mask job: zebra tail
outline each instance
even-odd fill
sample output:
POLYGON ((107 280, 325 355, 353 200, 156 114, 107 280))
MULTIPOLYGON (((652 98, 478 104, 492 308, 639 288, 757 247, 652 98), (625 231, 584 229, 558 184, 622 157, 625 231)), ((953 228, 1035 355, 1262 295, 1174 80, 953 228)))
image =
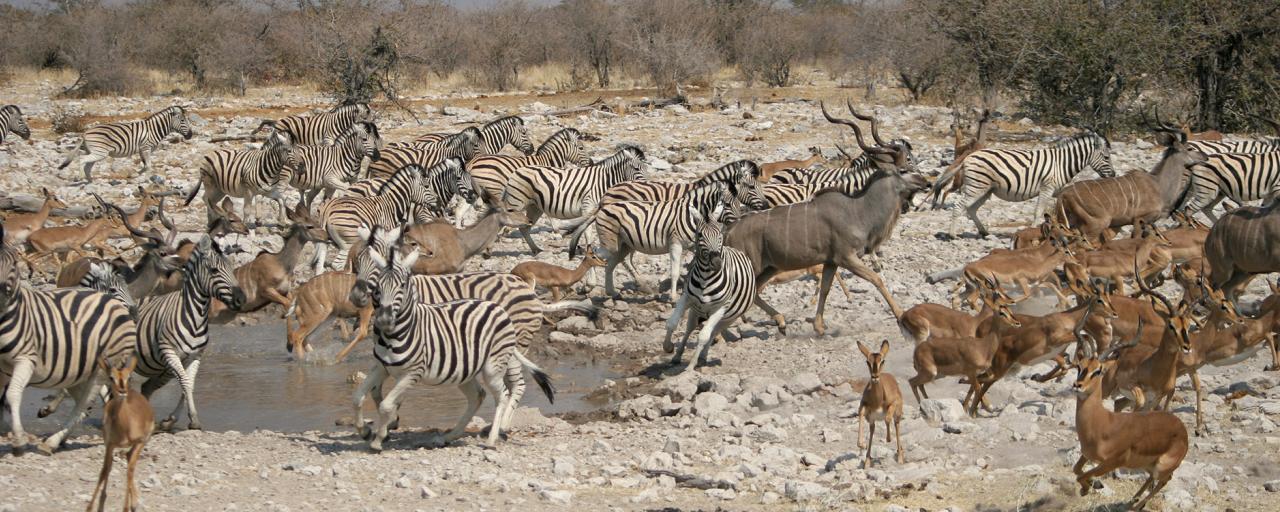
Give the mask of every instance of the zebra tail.
POLYGON ((534 363, 525 357, 518 349, 514 351, 515 356, 522 366, 530 370, 535 381, 550 403, 554 404, 554 398, 555 390, 551 383, 549 375, 534 363))
POLYGON ((942 206, 941 200, 943 187, 949 186, 954 176, 960 169, 960 162, 956 162, 950 167, 933 182, 928 198, 933 209, 940 209, 942 206))
POLYGON ((598 312, 599 308, 589 299, 585 299, 578 301, 561 301, 550 304, 544 305, 542 311, 544 314, 548 312, 570 310, 586 314, 590 318, 594 319, 598 312))
POLYGON ((59 170, 64 169, 74 161, 78 153, 83 149, 88 150, 82 137, 80 144, 74 146, 69 149, 63 154, 64 160, 58 167, 59 170))
POLYGON ((578 241, 589 226, 595 222, 596 215, 587 215, 586 220, 574 225, 570 225, 565 228, 566 234, 572 229, 571 237, 569 243, 569 255, 571 259, 576 258, 578 250, 578 241))
POLYGON ((200 179, 193 188, 188 194, 184 203, 184 206, 190 205, 198 193, 201 188, 203 183, 203 179, 200 179))

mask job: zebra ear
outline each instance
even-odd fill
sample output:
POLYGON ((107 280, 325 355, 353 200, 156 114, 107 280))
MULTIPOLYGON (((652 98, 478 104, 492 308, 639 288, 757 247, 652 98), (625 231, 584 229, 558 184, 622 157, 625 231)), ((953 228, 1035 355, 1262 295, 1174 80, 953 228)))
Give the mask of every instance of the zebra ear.
POLYGON ((418 247, 415 243, 407 253, 396 252, 396 267, 404 269, 411 269, 419 258, 420 252, 418 247))
POLYGON ((368 255, 377 267, 384 268, 388 266, 386 258, 381 254, 376 251, 369 250, 367 251, 368 255))
POLYGON ((725 211, 725 207, 724 203, 719 203, 712 212, 709 219, 714 220, 718 222, 722 221, 725 211))
POLYGON ((200 238, 197 244, 197 252, 203 253, 207 253, 214 249, 214 243, 212 237, 205 235, 200 238))
POLYGON ((357 229, 357 234, 361 240, 367 243, 372 239, 373 233, 373 229, 376 229, 376 225, 372 230, 367 224, 361 223, 357 229))
POLYGON ((701 213, 697 208, 693 206, 688 207, 689 212, 695 223, 697 225, 701 226, 705 221, 705 220, 701 213))

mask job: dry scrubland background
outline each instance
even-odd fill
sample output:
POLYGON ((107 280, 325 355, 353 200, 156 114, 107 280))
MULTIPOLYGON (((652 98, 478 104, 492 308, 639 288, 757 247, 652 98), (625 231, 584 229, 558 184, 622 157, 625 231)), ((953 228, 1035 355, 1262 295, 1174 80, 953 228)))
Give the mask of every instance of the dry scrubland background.
POLYGON ((424 89, 498 91, 517 89, 568 90, 646 86, 670 91, 675 85, 709 85, 728 78, 773 87, 807 83, 811 68, 874 95, 878 88, 900 86, 911 100, 966 106, 1004 96, 1039 121, 1108 130, 1132 128, 1144 107, 1157 103, 1193 122, 1194 128, 1238 131, 1262 125, 1248 116, 1280 114, 1280 30, 1274 22, 1280 3, 1245 0, 899 0, 601 0, 453 2, 422 0, 139 0, 126 3, 96 0, 35 0, 0 6, 0 80, 21 81, 30 69, 64 69, 75 77, 62 96, 224 93, 239 94, 256 85, 307 84, 342 102, 424 89))
MULTIPOLYGON (((372 99, 389 141, 482 121, 504 113, 523 113, 536 140, 568 125, 602 137, 587 146, 596 159, 621 142, 642 143, 661 179, 688 179, 735 159, 802 158, 815 145, 834 158, 833 142, 848 143, 846 130, 825 123, 810 100, 852 97, 880 117, 885 135, 910 137, 921 169, 930 173, 950 158, 951 108, 987 103, 998 110, 993 146, 1014 138, 1037 146, 1068 130, 1056 125, 1110 127, 1117 135, 1112 155, 1117 170, 1149 169, 1159 154, 1145 131, 1133 130, 1152 104, 1203 127, 1250 133, 1262 126, 1248 114, 1277 114, 1277 5, 1246 1, 911 1, 901 2, 573 1, 553 5, 500 2, 493 8, 463 10, 432 3, 141 1, 128 4, 60 1, 37 11, 0 7, 6 30, 0 31, 0 102, 22 104, 36 134, 0 156, 0 184, 28 194, 46 185, 72 204, 91 204, 90 191, 124 203, 134 184, 186 188, 196 183, 198 156, 229 145, 209 142, 211 136, 245 134, 260 121, 348 100, 372 99), (189 103, 198 117, 195 139, 157 151, 154 175, 138 175, 136 159, 98 167, 102 179, 88 186, 67 186, 77 168, 57 176, 58 132, 78 132, 84 123, 141 116, 175 102, 189 103), (691 107, 553 117, 548 112, 604 99, 670 96, 680 83, 691 107), (727 109, 709 107, 719 89, 727 109)), ((912 374, 909 349, 876 292, 851 278, 852 297, 833 292, 826 317, 833 335, 812 336, 811 279, 769 288, 764 294, 796 323, 791 336, 782 337, 754 310, 740 340, 710 349, 718 364, 688 378, 655 381, 640 372, 667 359, 658 344, 671 304, 629 287, 622 301, 604 300, 601 326, 573 318, 561 321, 532 357, 545 362, 563 352, 588 353, 624 377, 608 382, 560 382, 610 402, 603 410, 550 417, 522 408, 511 439, 495 451, 470 440, 439 450, 417 449, 427 425, 405 425, 381 455, 368 454, 363 441, 326 421, 309 432, 183 432, 154 438, 138 474, 147 510, 648 510, 674 507, 684 510, 1115 510, 1141 483, 1132 475, 1103 479, 1105 487, 1086 498, 1075 496, 1069 469, 1078 452, 1069 382, 1038 384, 1029 378, 1048 366, 1026 368, 992 388, 999 416, 969 419, 953 407, 939 406, 922 414, 909 394, 902 430, 907 464, 894 464, 888 444, 877 441, 872 469, 862 468, 851 417, 867 372, 851 341, 890 339, 894 346, 886 369, 904 380, 912 374), (644 472, 651 468, 720 481, 730 489, 698 490, 644 472)), ((1167 510, 1270 510, 1280 487, 1279 378, 1259 356, 1239 365, 1205 370, 1207 436, 1193 438, 1189 458, 1154 506, 1167 510)), ((948 303, 950 284, 926 285, 923 273, 955 267, 1007 243, 1006 239, 939 241, 951 211, 908 213, 884 247, 884 279, 904 307, 927 301, 948 303)), ((101 441, 90 427, 54 457, 0 457, 0 512, 82 509, 101 461, 101 441)), ((1002 233, 1031 219, 1031 203, 990 202, 982 214, 1002 233)), ((522 240, 499 239, 494 258, 471 261, 468 267, 503 271, 528 257, 522 240)), ((559 236, 539 229, 543 260, 568 265, 559 236)), ((280 235, 263 230, 236 240, 249 251, 280 248, 280 235)), ((665 258, 637 256, 636 264, 650 286, 668 269, 665 258)), ((174 215, 192 237, 205 215, 197 204, 174 215)), ((263 361, 307 373, 273 342, 263 361)), ((1173 409, 1185 423, 1194 421, 1185 379, 1173 409)), ((931 384, 931 397, 959 398, 964 391, 952 381, 931 384)), ((335 353, 335 335, 323 328, 313 342, 335 353)), ((118 504, 122 481, 119 464, 109 495, 118 504)), ((209 364, 200 371, 206 380, 230 369, 209 364)), ((250 322, 276 322, 274 307, 250 322)))

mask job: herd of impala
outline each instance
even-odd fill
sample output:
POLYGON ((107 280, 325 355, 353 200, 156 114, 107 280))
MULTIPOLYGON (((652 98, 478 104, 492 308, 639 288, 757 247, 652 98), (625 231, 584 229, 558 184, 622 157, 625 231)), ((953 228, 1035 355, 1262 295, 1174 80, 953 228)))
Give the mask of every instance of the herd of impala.
MULTIPOLYGON (((1212 227, 1201 224, 1186 207, 1186 196, 1198 192, 1194 168, 1227 148, 1196 143, 1222 134, 1195 134, 1155 120, 1156 139, 1165 149, 1152 171, 1113 176, 1101 137, 1087 134, 1065 142, 1099 150, 1103 159, 1029 155, 1024 169, 968 163, 1003 156, 984 141, 991 112, 983 111, 975 140, 964 140, 956 123, 956 158, 932 184, 916 172, 909 141, 881 139, 876 121, 848 106, 849 113, 870 124, 875 144, 865 144, 859 124, 821 111, 829 122, 850 127, 864 153, 838 166, 816 167, 822 156, 768 163, 733 162, 690 184, 650 181, 643 151, 630 145, 598 163, 587 158, 581 142, 591 137, 566 128, 535 149, 520 118, 502 118, 480 127, 384 145, 367 105, 262 123, 269 133, 261 148, 221 151, 204 159, 199 186, 206 189, 209 237, 250 233, 256 194, 276 200, 288 222, 281 251, 260 253, 222 278, 237 292, 209 299, 197 322, 223 322, 274 303, 286 310, 287 348, 301 357, 311 332, 330 317, 357 318, 356 334, 339 359, 373 331, 377 361, 355 398, 357 407, 369 393, 381 404, 373 432, 360 421, 356 426, 380 450, 404 384, 432 374, 398 373, 403 360, 401 352, 444 350, 478 365, 469 375, 432 381, 457 383, 474 405, 459 425, 465 426, 483 395, 475 379, 498 401, 490 443, 523 389, 526 368, 551 397, 547 376, 521 354, 528 346, 527 320, 557 310, 594 311, 588 301, 560 301, 593 267, 606 266, 610 294, 613 268, 630 254, 672 252, 672 301, 678 302, 667 337, 687 308, 691 315, 686 339, 703 323, 690 370, 704 360, 707 346, 754 303, 785 329, 783 316, 760 298, 759 289, 807 274, 820 276, 815 327, 821 336, 826 295, 842 267, 878 287, 913 349, 914 376, 907 380, 916 400, 928 398, 927 384, 943 377, 960 377, 970 386, 962 402, 977 417, 992 386, 1018 367, 1053 360, 1058 367, 1035 379, 1047 382, 1074 368, 1080 459, 1074 467, 1082 495, 1090 492, 1092 479, 1118 468, 1144 469, 1151 475, 1129 504, 1141 509, 1168 481, 1189 450, 1187 428, 1169 410, 1178 376, 1189 375, 1196 395, 1195 434, 1204 434, 1199 367, 1237 363, 1269 345, 1274 369, 1280 367, 1275 337, 1280 330, 1280 290, 1249 308, 1237 304, 1242 287, 1254 275, 1280 270, 1280 255, 1269 255, 1280 219, 1272 204, 1234 209, 1212 227), (1054 204, 1039 225, 1012 234, 1013 245, 929 278, 958 281, 952 305, 924 303, 902 311, 878 275, 880 249, 918 192, 931 188, 933 206, 994 172, 1041 187, 1055 187, 1035 165, 1093 167, 1103 178, 1056 183, 1054 204), (577 235, 594 222, 600 235, 579 265, 567 268, 535 261, 522 262, 502 277, 464 272, 466 260, 485 251, 506 228, 520 228, 531 249, 538 250, 526 228, 541 215, 576 220, 577 235), (399 301, 496 303, 508 312, 479 321, 458 311, 410 310, 433 319, 446 334, 399 329, 399 301), (340 267, 325 273, 325 251, 318 250, 314 278, 294 287, 292 282, 307 243, 338 246, 340 267), (1044 315, 1017 314, 1011 309, 1042 287, 1054 292, 1062 310, 1044 315), (678 288, 681 245, 695 248, 683 288, 678 288), (1156 290, 1168 274, 1184 294, 1176 303, 1156 290), (462 208, 476 203, 490 212, 463 228, 462 208), (456 334, 459 339, 433 348, 411 337, 456 334), (472 354, 475 344, 512 357, 510 363, 472 354), (292 208, 281 191, 288 184, 303 194, 292 208), (537 300, 534 286, 550 289, 552 305, 537 300), (384 398, 381 378, 401 380, 384 398), (508 144, 524 156, 495 156, 508 144), (231 196, 247 199, 240 214, 231 196), (401 282, 410 273, 434 277, 401 282), (1113 397, 1115 412, 1102 404, 1113 397)), ((78 225, 48 226, 51 214, 70 206, 46 188, 38 212, 6 216, 4 244, 18 251, 31 277, 53 256, 57 287, 88 286, 128 305, 132 316, 149 301, 192 289, 193 257, 204 258, 210 243, 178 239, 179 230, 165 213, 165 193, 138 188, 130 211, 94 195, 100 216, 78 225), (133 264, 126 262, 107 240, 130 239, 141 254, 133 264)), ((107 455, 94 500, 102 501, 115 447, 130 447, 128 504, 136 501, 132 469, 155 421, 146 399, 127 385, 138 355, 109 358, 103 350, 94 367, 112 382, 103 424, 107 455)), ((134 123, 113 123, 74 148, 94 160, 150 153, 173 133, 191 138, 185 110, 176 106, 134 123)), ((862 422, 872 421, 865 456, 869 466, 876 420, 896 436, 905 403, 895 377, 884 370, 891 344, 886 339, 874 353, 858 342, 871 374, 859 408, 858 446, 863 446, 862 422)), ((0 332, 0 377, 11 418, 16 421, 23 383, 14 378, 9 331, 0 332)), ((0 129, 30 138, 19 109, 4 107, 11 114, 0 129)), ((199 350, 181 356, 174 374, 187 387, 183 364, 193 381, 199 350)), ((65 393, 39 414, 52 414, 65 393)), ((236 252, 213 243, 218 255, 236 252)), ((905 460, 899 437, 896 460, 905 460)))

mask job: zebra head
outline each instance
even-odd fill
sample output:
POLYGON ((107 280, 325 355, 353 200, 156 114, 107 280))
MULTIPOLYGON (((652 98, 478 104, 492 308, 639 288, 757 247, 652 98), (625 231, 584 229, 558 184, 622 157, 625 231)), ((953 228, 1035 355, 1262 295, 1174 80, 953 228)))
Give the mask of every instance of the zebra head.
POLYGON ((188 114, 184 107, 180 106, 174 106, 167 109, 167 114, 169 118, 170 133, 178 133, 186 140, 191 140, 193 133, 188 114))
POLYGON ((561 164, 572 164, 580 166, 586 166, 591 165, 591 160, 585 149, 582 132, 573 128, 564 128, 551 136, 539 146, 535 153, 540 156, 549 157, 560 160, 561 164))
POLYGON ((334 145, 347 145, 344 154, 351 154, 351 152, 358 151, 372 161, 380 161, 380 150, 384 144, 375 123, 356 123, 334 141, 334 145))
POLYGON ((331 113, 347 116, 350 118, 352 123, 372 123, 376 121, 376 116, 367 103, 355 103, 353 104, 339 104, 330 110, 331 113))
POLYGON ((466 203, 474 203, 478 197, 472 176, 468 170, 466 170, 462 160, 457 158, 451 158, 443 162, 439 165, 448 165, 447 173, 455 178, 451 186, 454 188, 453 193, 457 195, 466 203))
POLYGON ((412 269, 419 256, 418 244, 397 244, 385 258, 382 254, 371 253, 372 262, 382 270, 370 294, 371 303, 376 308, 372 323, 375 329, 384 333, 393 331, 397 321, 410 311, 413 306, 419 302, 416 290, 410 283, 412 269))
POLYGON ((510 122, 514 124, 512 127, 513 133, 511 144, 526 156, 534 154, 535 150, 531 137, 523 119, 517 116, 512 116, 507 119, 513 119, 510 122))
POLYGON ((17 253, 8 243, 4 242, 5 234, 3 224, 0 224, 0 315, 8 310, 20 286, 21 272, 19 263, 20 259, 17 253))
POLYGON ((385 259, 400 238, 401 228, 380 229, 376 226, 371 228, 362 224, 358 229, 357 233, 363 245, 354 258, 353 267, 356 277, 355 283, 349 293, 348 299, 359 309, 369 305, 371 293, 382 271, 382 265, 375 263, 375 255, 380 258, 385 259))
POLYGON ((755 210, 763 210, 768 208, 768 203, 765 198, 759 182, 760 170, 757 164, 750 160, 742 160, 728 164, 734 167, 733 177, 728 183, 731 192, 733 192, 737 200, 755 210))
POLYGON ((129 290, 128 285, 124 278, 111 263, 103 261, 92 261, 85 276, 81 280, 79 284, 84 287, 108 294, 125 304, 129 309, 130 313, 136 317, 137 305, 129 290))
POLYGON ((636 146, 627 144, 622 146, 618 153, 619 156, 624 159, 620 168, 628 180, 645 180, 650 170, 650 167, 646 160, 645 154, 642 149, 636 146))
MULTIPOLYGON (((7 124, 7 129, 20 137, 25 141, 29 141, 31 134, 30 129, 25 120, 20 108, 15 105, 7 105, 0 109, 0 121, 5 121, 1 124, 7 124)), ((2 139, 2 132, 6 127, 0 124, 0 139, 2 139)))
POLYGON ((724 216, 728 214, 724 204, 719 204, 706 217, 696 208, 691 207, 689 213, 698 227, 696 231, 694 250, 696 263, 701 266, 720 267, 722 262, 724 239, 724 216))
POLYGON ((245 294, 239 285, 229 260, 219 245, 210 236, 205 235, 197 242, 194 250, 184 269, 188 276, 196 285, 204 287, 203 293, 218 299, 233 310, 240 308, 246 300, 245 294))
POLYGON ((1088 156, 1087 165, 1097 173, 1100 177, 1107 178, 1115 177, 1116 173, 1111 163, 1110 154, 1110 143, 1106 138, 1091 130, 1088 134, 1084 136, 1087 146, 1090 151, 1088 156))

